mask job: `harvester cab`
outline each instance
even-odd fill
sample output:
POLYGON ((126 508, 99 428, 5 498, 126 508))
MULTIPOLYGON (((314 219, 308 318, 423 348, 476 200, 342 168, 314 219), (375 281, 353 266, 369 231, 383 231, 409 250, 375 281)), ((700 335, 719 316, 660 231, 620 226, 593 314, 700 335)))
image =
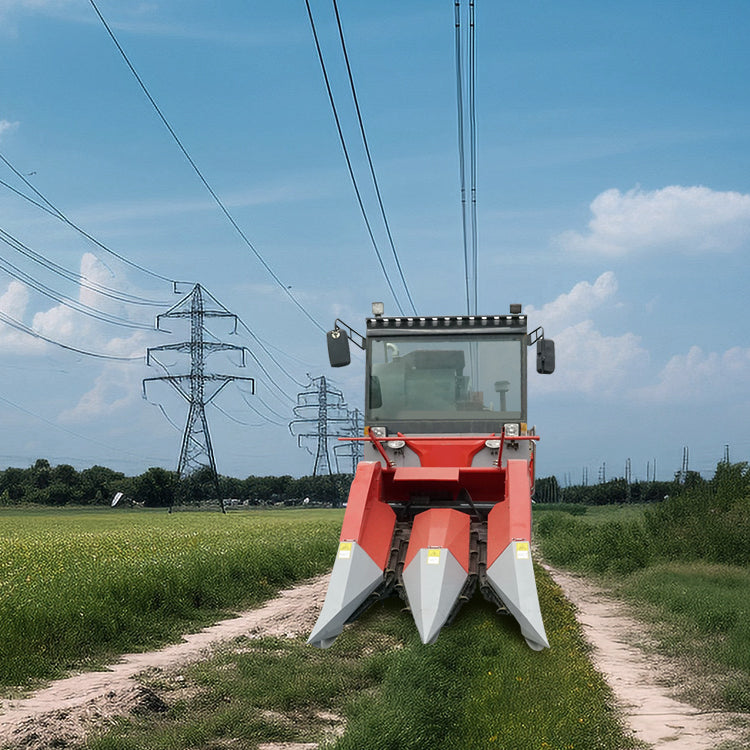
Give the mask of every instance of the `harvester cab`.
POLYGON ((363 337, 340 320, 327 335, 330 363, 335 367, 350 364, 350 340, 366 352, 365 403, 365 434, 364 453, 352 483, 326 599, 308 642, 323 648, 330 646, 345 627, 375 601, 397 593, 409 606, 423 643, 432 643, 477 588, 499 611, 513 615, 531 649, 549 647, 537 597, 530 547, 531 515, 536 435, 527 426, 527 349, 535 344, 538 373, 554 372, 554 343, 538 328, 529 333, 521 305, 511 305, 507 316, 384 317, 382 303, 375 303, 363 337))

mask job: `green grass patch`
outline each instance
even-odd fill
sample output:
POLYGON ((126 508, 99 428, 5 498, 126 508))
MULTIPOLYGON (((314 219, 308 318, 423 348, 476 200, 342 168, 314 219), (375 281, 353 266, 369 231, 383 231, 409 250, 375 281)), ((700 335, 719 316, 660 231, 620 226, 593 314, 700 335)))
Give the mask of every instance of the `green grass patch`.
POLYGON ((91 750, 179 750, 198 747, 212 750, 233 745, 254 749, 262 742, 319 742, 329 750, 375 750, 517 748, 568 750, 627 750, 641 745, 624 733, 613 710, 610 691, 592 667, 572 609, 546 574, 538 573, 542 608, 552 648, 539 653, 528 649, 513 619, 497 615, 489 604, 475 597, 432 646, 421 645, 412 619, 394 599, 377 606, 345 630, 330 650, 322 651, 304 645, 303 640, 244 639, 210 659, 181 672, 179 683, 174 675, 152 675, 146 682, 168 706, 167 712, 122 720, 115 728, 87 745, 91 750))
POLYGON ((653 566, 637 573, 622 582, 619 590, 636 603, 649 605, 641 612, 651 620, 663 651, 672 656, 689 657, 694 671, 705 672, 699 663, 706 660, 723 667, 718 676, 709 674, 693 674, 701 682, 696 697, 708 692, 732 710, 750 712, 750 569, 698 562, 688 563, 672 562, 653 566))
POLYGON ((750 712, 750 527, 750 478, 746 464, 721 466, 715 481, 691 488, 652 507, 611 506, 591 509, 583 517, 562 513, 535 514, 536 539, 546 560, 555 565, 602 578, 604 583, 634 604, 634 612, 648 623, 658 642, 658 649, 678 659, 686 698, 704 707, 750 712))
POLYGON ((108 509, 91 511, 0 512, 0 686, 6 690, 29 687, 36 681, 59 677, 69 669, 100 664, 121 652, 151 649, 218 618, 219 614, 259 602, 291 582, 325 571, 331 565, 342 513, 318 511, 252 511, 225 515, 204 512, 169 514, 163 511, 112 511, 108 509))

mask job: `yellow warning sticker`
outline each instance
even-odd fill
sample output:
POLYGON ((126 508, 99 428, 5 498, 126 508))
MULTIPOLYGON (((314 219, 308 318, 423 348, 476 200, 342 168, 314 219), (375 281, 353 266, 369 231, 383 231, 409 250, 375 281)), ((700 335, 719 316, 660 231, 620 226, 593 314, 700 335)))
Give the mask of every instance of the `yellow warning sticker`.
POLYGON ((440 560, 441 550, 439 549, 427 549, 427 564, 440 564, 440 560))
POLYGON ((529 544, 528 542, 516 542, 516 559, 529 559, 530 555, 529 544))
POLYGON ((340 542, 338 553, 338 558, 342 558, 346 559, 351 557, 352 549, 352 542, 340 542))

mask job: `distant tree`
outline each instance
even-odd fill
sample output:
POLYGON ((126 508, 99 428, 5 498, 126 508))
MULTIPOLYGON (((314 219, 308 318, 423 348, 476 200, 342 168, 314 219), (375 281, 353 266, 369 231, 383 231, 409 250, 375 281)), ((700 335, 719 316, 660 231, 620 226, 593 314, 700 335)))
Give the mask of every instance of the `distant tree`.
POLYGON ((172 504, 177 484, 177 473, 158 467, 151 467, 141 475, 133 478, 131 492, 135 501, 144 503, 145 507, 167 507, 172 504))
MULTIPOLYGON (((534 500, 539 503, 551 503, 561 501, 559 484, 557 479, 554 475, 550 477, 539 478, 535 481, 534 494, 534 500)), ((565 493, 565 502, 578 502, 574 499, 570 499, 567 493, 570 488, 566 488, 565 493)))
POLYGON ((79 477, 81 502, 85 504, 109 504, 117 491, 128 492, 132 480, 127 481, 124 474, 99 465, 95 465, 80 472, 79 477))
POLYGON ((49 462, 45 459, 37 459, 31 469, 32 486, 36 488, 42 489, 48 486, 52 480, 52 472, 49 462))
POLYGON ((6 492, 11 503, 19 502, 26 493, 28 483, 27 470, 13 467, 9 467, 0 473, 0 491, 6 492))
POLYGON ((217 491, 213 473, 210 467, 204 467, 195 471, 178 482, 176 487, 174 504, 179 505, 198 505, 212 501, 219 502, 219 498, 216 497, 217 491))

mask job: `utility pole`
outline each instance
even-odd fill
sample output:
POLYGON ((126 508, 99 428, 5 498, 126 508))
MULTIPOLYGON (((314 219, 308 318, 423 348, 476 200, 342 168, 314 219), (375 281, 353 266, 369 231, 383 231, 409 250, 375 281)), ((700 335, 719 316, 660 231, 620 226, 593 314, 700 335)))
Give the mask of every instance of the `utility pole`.
MULTIPOLYGON (((351 440, 346 441, 339 445, 334 446, 334 455, 336 460, 337 470, 339 467, 339 457, 348 458, 351 466, 351 474, 354 475, 358 464, 363 458, 363 443, 360 441, 351 440)), ((362 413, 357 407, 353 410, 347 412, 349 423, 345 429, 348 437, 362 437, 363 431, 363 424, 362 413)))
POLYGON ((681 469, 679 473, 679 482, 684 484, 687 478, 688 473, 689 469, 689 450, 687 446, 684 446, 683 449, 682 462, 681 469))
POLYGON ((295 436, 295 428, 299 427, 304 431, 296 433, 300 448, 305 441, 314 440, 316 444, 316 450, 312 476, 325 473, 333 474, 329 447, 330 439, 348 435, 351 421, 342 392, 330 386, 325 376, 312 378, 307 390, 299 393, 297 397, 298 403, 292 410, 297 418, 289 423, 290 432, 295 436))
POLYGON ((155 352, 173 351, 190 354, 190 374, 168 375, 143 379, 144 398, 146 393, 146 382, 167 381, 189 404, 178 463, 178 477, 180 481, 203 469, 209 469, 211 482, 222 511, 226 513, 219 486, 218 476, 205 408, 229 382, 241 380, 250 382, 254 394, 254 378, 210 373, 206 371, 206 358, 211 353, 224 350, 238 351, 242 354, 241 366, 245 365, 245 347, 205 340, 205 319, 210 318, 227 318, 232 320, 236 331, 237 317, 210 295, 200 284, 196 284, 190 292, 165 313, 158 315, 155 328, 159 329, 162 319, 186 318, 190 321, 190 341, 154 347, 147 349, 147 365, 155 352))

